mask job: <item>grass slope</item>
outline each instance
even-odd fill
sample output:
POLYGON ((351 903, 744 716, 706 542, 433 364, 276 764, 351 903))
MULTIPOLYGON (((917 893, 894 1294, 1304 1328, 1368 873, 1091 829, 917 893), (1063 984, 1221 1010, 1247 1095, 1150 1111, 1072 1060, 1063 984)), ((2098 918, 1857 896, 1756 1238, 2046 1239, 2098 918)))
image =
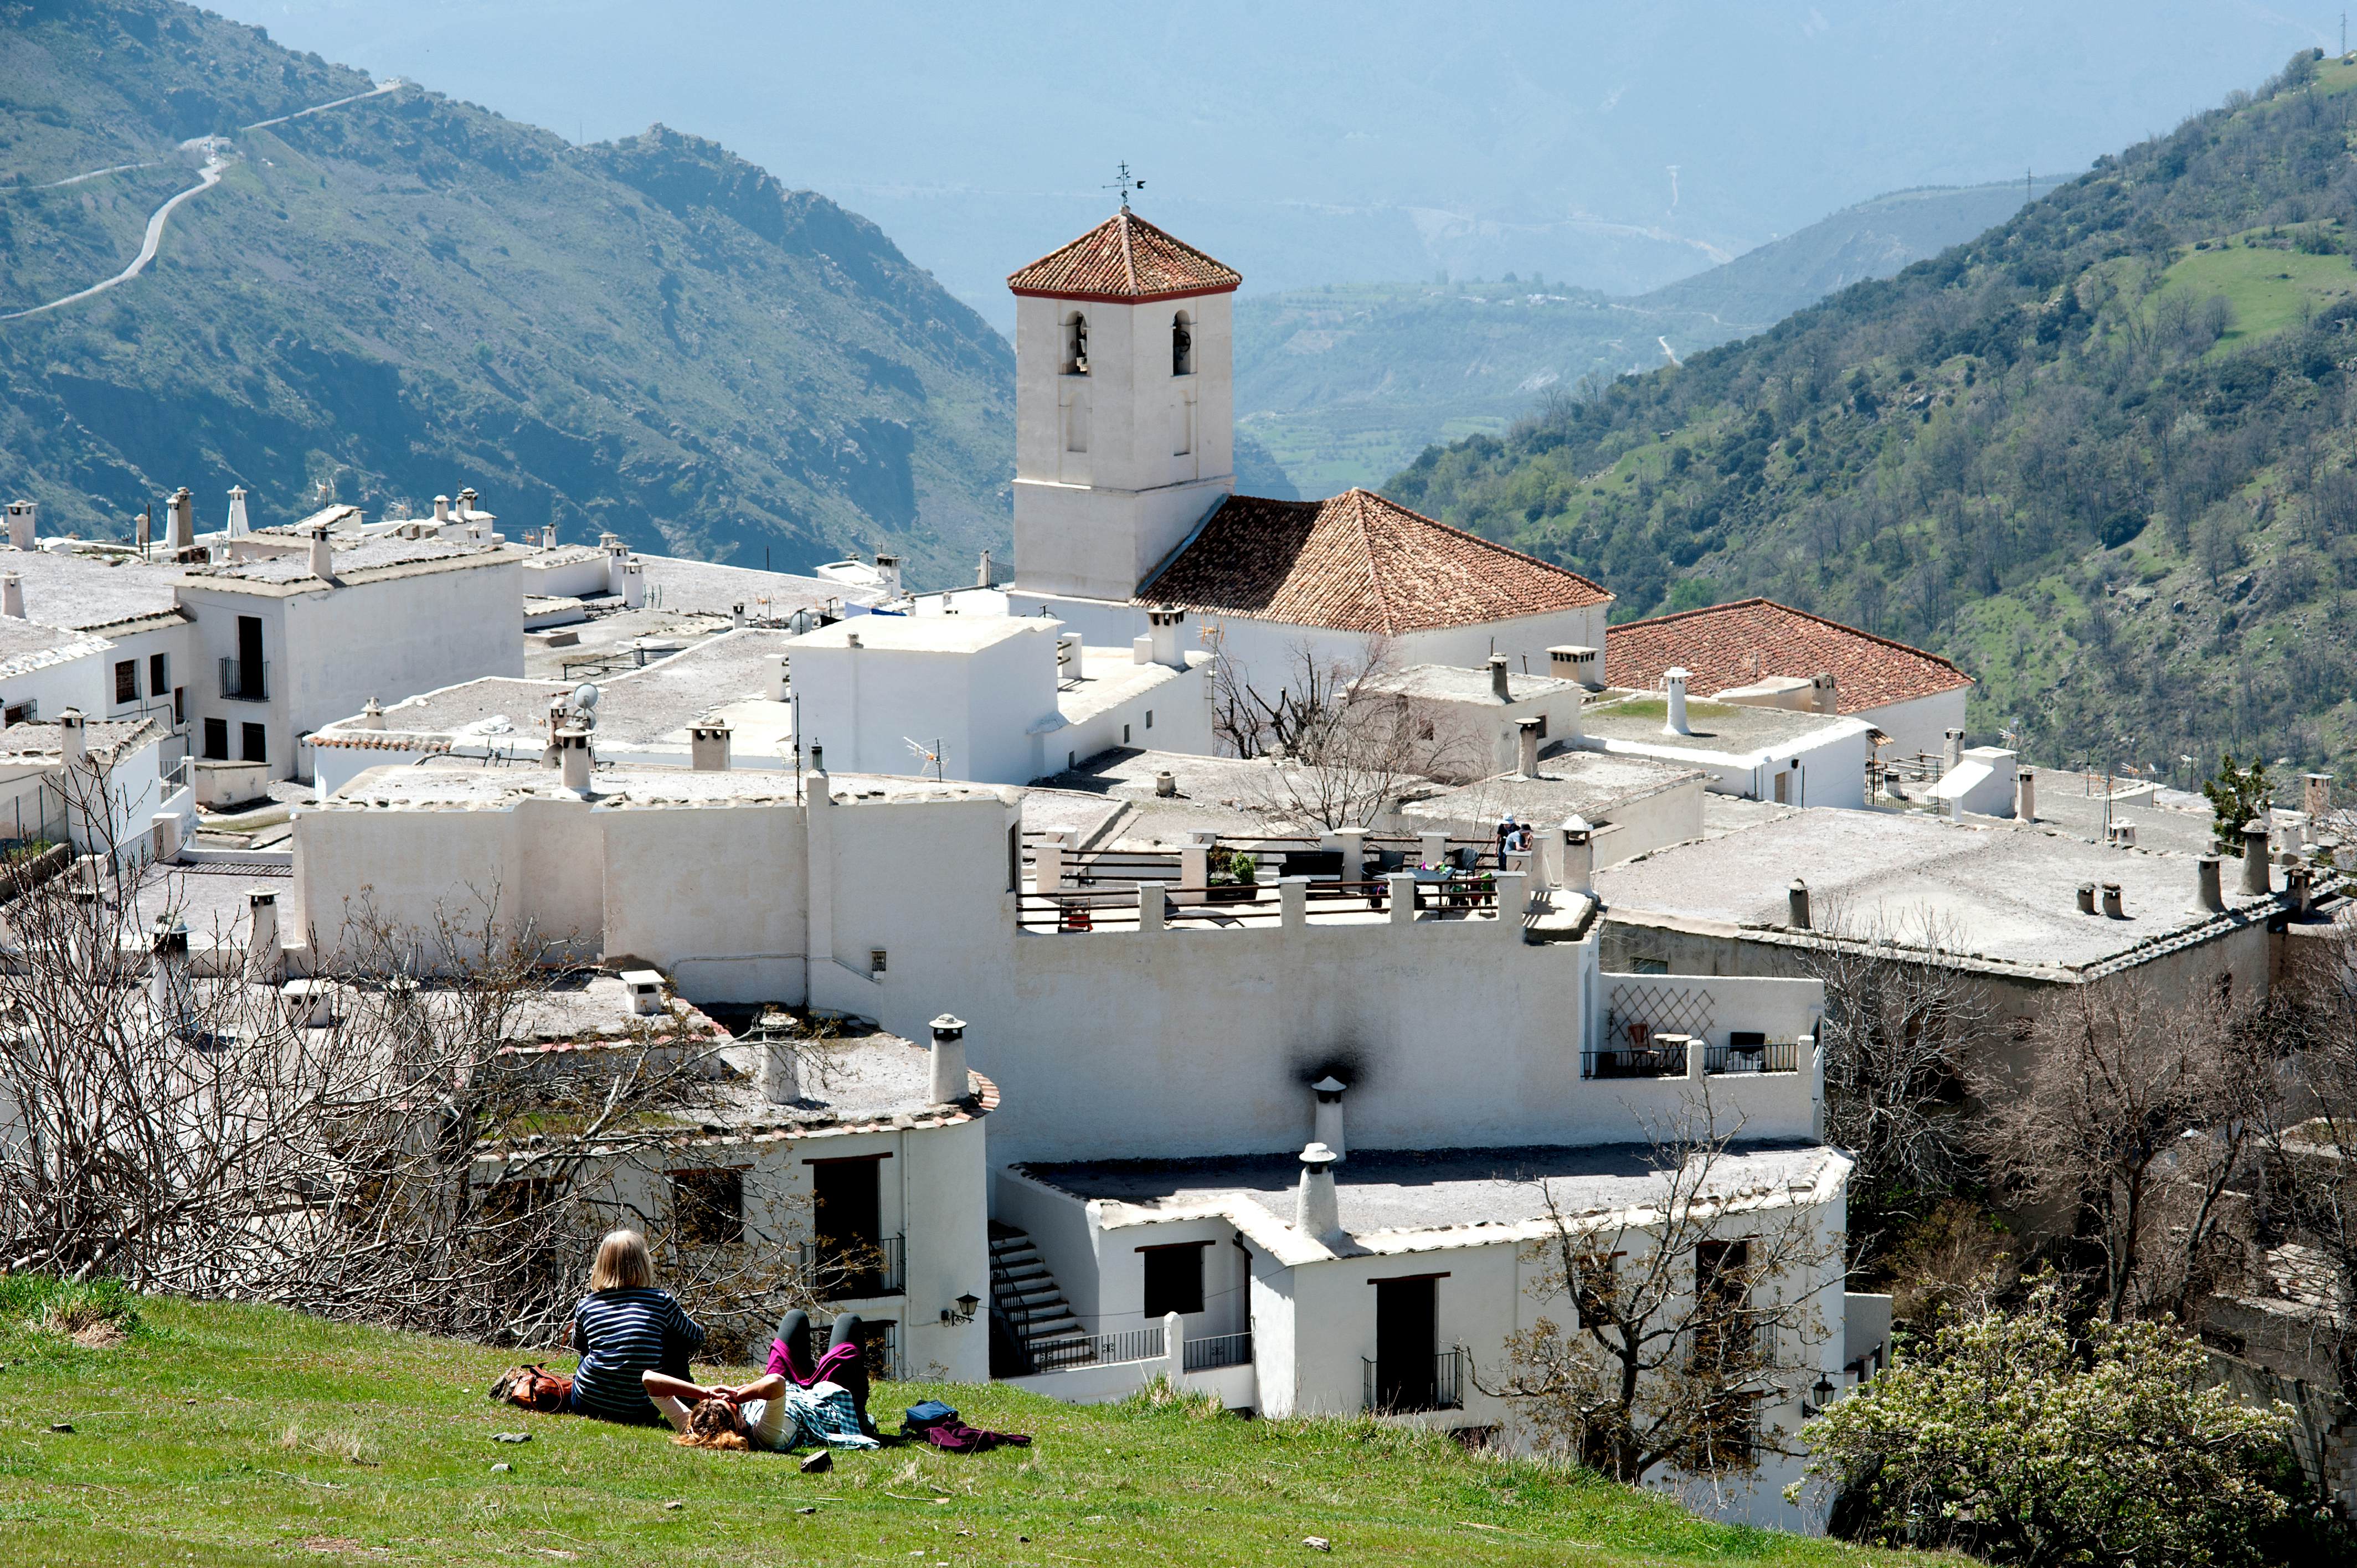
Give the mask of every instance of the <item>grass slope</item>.
POLYGON ((574 542, 609 529, 645 548, 800 568, 856 547, 897 547, 923 583, 963 576, 977 550, 1006 540, 1013 360, 1006 341, 862 219, 694 137, 658 126, 623 142, 584 146, 415 86, 256 130, 240 128, 370 89, 365 74, 274 46, 263 33, 171 0, 0 1, 0 312, 50 300, 117 272, 135 252, 148 212, 195 178, 186 137, 227 135, 232 161, 222 182, 178 208, 148 272, 85 303, 0 325, 0 493, 41 500, 45 530, 113 535, 160 492, 188 484, 216 527, 231 483, 249 488, 256 523, 285 522, 332 495, 380 513, 474 485, 504 523, 528 529, 555 519, 574 542), (157 166, 45 188, 82 172, 142 161, 157 166))
POLYGON ((1813 1564, 1896 1557, 1695 1520, 1669 1502, 1577 1474, 1464 1454, 1449 1441, 1349 1422, 1243 1422, 1180 1404, 1073 1408, 997 1386, 889 1385, 876 1391, 879 1413, 932 1394, 948 1398, 977 1424, 1033 1434, 1034 1447, 959 1459, 909 1447, 838 1455, 832 1474, 804 1477, 780 1455, 705 1454, 674 1447, 662 1434, 492 1407, 483 1391, 513 1353, 322 1322, 264 1307, 142 1301, 142 1325, 122 1344, 92 1349, 38 1327, 39 1288, 0 1278, 0 1547, 22 1563, 81 1564, 893 1563, 1332 1563, 1813 1564), (500 1430, 529 1430, 527 1444, 495 1444, 500 1430), (1300 1545, 1311 1534, 1332 1541, 1330 1559, 1300 1545))
POLYGON ((2132 764, 2183 783, 2215 768, 2221 751, 2333 768, 2357 761, 2357 61, 2302 57, 2265 87, 2112 157, 1985 233, 1882 282, 1859 284, 1760 334, 1555 408, 1508 433, 1431 448, 1385 487, 1395 499, 1598 577, 1617 594, 1616 620, 1762 593, 1949 654, 1977 677, 1969 718, 1975 741, 2007 739, 2041 765, 2132 764))

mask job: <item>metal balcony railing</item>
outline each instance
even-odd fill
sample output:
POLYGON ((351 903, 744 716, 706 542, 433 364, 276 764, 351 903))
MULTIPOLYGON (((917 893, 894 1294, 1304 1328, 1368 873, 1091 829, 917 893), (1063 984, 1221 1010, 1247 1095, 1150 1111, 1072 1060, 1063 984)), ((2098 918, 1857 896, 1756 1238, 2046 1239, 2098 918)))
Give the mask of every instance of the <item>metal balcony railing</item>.
POLYGON ((268 682, 269 664, 267 660, 248 661, 231 657, 220 659, 221 695, 225 700, 261 702, 268 700, 268 682))
POLYGON ((1759 1040, 1706 1047, 1706 1070, 1707 1074, 1778 1073, 1799 1071, 1798 1045, 1796 1041, 1773 1041, 1759 1040))
POLYGON ((803 1243, 800 1250, 802 1268, 821 1301, 837 1301, 898 1295, 904 1292, 903 1236, 896 1235, 864 1242, 827 1240, 803 1243))
POLYGON ((1253 1359, 1252 1334, 1248 1331, 1225 1335, 1186 1339, 1182 1348, 1183 1369, 1189 1372, 1250 1364, 1253 1359))
POLYGON ((1657 1036, 1646 1044, 1583 1051, 1583 1076, 1591 1079, 1653 1079, 1683 1076, 1687 1072, 1686 1047, 1682 1038, 1657 1036))
POLYGON ((1370 1413, 1391 1414, 1462 1409, 1462 1349, 1450 1349, 1433 1356, 1399 1359, 1362 1359, 1365 1410, 1370 1413))
POLYGON ((1167 1356, 1167 1343, 1162 1325, 1112 1334, 1079 1335, 1029 1346, 1029 1354, 1035 1371, 1044 1373, 1080 1366, 1111 1364, 1153 1359, 1167 1356))

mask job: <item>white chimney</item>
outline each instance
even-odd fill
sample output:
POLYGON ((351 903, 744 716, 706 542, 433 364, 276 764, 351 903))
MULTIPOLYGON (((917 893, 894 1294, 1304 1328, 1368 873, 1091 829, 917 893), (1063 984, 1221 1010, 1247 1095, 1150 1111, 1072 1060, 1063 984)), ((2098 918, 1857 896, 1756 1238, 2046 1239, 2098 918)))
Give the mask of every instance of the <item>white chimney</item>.
POLYGON ((1187 667, 1180 650, 1178 628, 1184 618, 1183 610, 1166 606, 1148 610, 1151 645, 1151 662, 1182 671, 1187 667))
MULTIPOLYGON (((86 752, 85 743, 84 716, 79 708, 69 707, 61 711, 59 717, 61 764, 70 768, 79 766, 84 759, 86 752)), ((2264 863, 2264 837, 2262 837, 2261 859, 2264 863)))
POLYGON ((665 1012, 662 996, 662 976, 659 971, 642 969, 622 971, 619 977, 626 988, 630 1015, 633 1016, 651 1016, 665 1012))
POLYGON ((2036 821, 2036 791, 2034 769, 2023 767, 2017 774, 2016 816, 2019 820, 2028 822, 2036 821))
POLYGON ((361 728, 382 731, 385 726, 382 707, 376 697, 372 696, 368 699, 361 716, 361 728))
POLYGON ((570 727, 558 730, 556 736, 562 783, 565 789, 586 795, 591 790, 593 773, 593 758, 588 733, 583 729, 570 727))
POLYGON ((151 998, 159 1023, 170 1037, 185 1037, 192 1026, 192 989, 190 983, 188 934, 184 921, 169 915, 158 916, 151 937, 151 998))
POLYGON ((2106 917, 2116 919, 2126 918, 2122 885, 2116 882, 2105 882, 2101 885, 2103 912, 2106 917))
POLYGON ((7 524, 11 547, 29 552, 37 547, 37 519, 36 503, 25 499, 7 504, 7 524))
POLYGON ((464 488, 459 493, 457 503, 457 515, 461 520, 471 516, 477 510, 475 504, 479 493, 471 488, 464 488))
POLYGON ((185 485, 176 492, 170 501, 170 548, 176 552, 190 549, 194 546, 193 499, 190 490, 185 485))
POLYGON ((1337 1161, 1346 1156, 1341 1098, 1349 1086, 1329 1074, 1311 1085, 1315 1096, 1314 1142, 1329 1149, 1337 1161))
POLYGON ((731 728, 726 722, 713 721, 691 725, 692 768, 694 771, 729 771, 731 767, 731 728))
POLYGON ((992 558, 991 552, 985 549, 980 553, 975 586, 983 588, 991 587, 992 567, 992 558))
POLYGON ((1602 684, 1598 649, 1586 645, 1560 645, 1547 649, 1552 674, 1557 678, 1571 680, 1589 690, 1599 690, 1602 684))
POLYGON ((1339 1204, 1332 1167, 1340 1156, 1324 1143, 1312 1142, 1302 1150, 1300 1156, 1302 1171, 1297 1193, 1294 1226, 1300 1233, 1324 1240, 1340 1237, 1339 1204))
POLYGON ((231 537, 242 537, 252 532, 246 504, 247 491, 242 487, 232 487, 229 493, 230 504, 226 526, 226 533, 231 537))
POLYGON ((1830 673, 1820 673, 1812 677, 1811 684, 1814 711, 1823 714, 1837 714, 1839 711, 1836 677, 1830 673))
POLYGON ((312 576, 322 581, 332 581, 333 559, 328 527, 322 525, 312 528, 309 545, 309 572, 312 576))
POLYGON ((558 547, 558 524, 552 519, 541 531, 542 546, 544 550, 553 551, 558 547))
POLYGON ((620 583, 619 591, 625 608, 639 608, 644 606, 646 598, 643 561, 631 556, 619 563, 620 583))
POLYGON ((1574 814, 1562 825, 1561 886, 1570 893, 1587 894, 1593 890, 1593 829, 1583 818, 1574 814))
POLYGON ((760 1044, 757 1067, 759 1090, 764 1100, 772 1104, 791 1104, 800 1099, 798 1058, 792 1042, 773 1029, 766 1033, 760 1044))
POLYGON ((901 575, 900 559, 898 555, 879 552, 876 558, 876 564, 887 592, 896 599, 903 593, 901 575))
POLYGON ((1943 770, 1953 769, 1960 766, 1964 731, 1960 728, 1949 728, 1944 731, 1943 757, 1943 770))
POLYGON ((244 974, 249 983, 275 984, 283 979, 284 953, 280 934, 276 891, 256 887, 248 891, 249 935, 244 974))
POLYGON ((746 605, 742 602, 736 602, 731 606, 731 629, 741 629, 748 624, 748 617, 746 605))
POLYGON ((434 499, 434 519, 436 523, 447 523, 452 521, 449 497, 438 494, 434 499))
POLYGON ((1535 717, 1519 721, 1518 768, 1521 777, 1531 779, 1539 776, 1539 734, 1543 721, 1535 717))
POLYGON ((1691 736, 1687 712, 1687 686, 1689 672, 1682 668, 1673 668, 1665 672, 1663 679, 1667 712, 1664 734, 1674 736, 1691 736))
POLYGON ((26 618, 26 610, 20 575, 14 572, 0 574, 0 616, 18 619, 26 618))
POLYGON ((1491 653, 1487 661, 1491 678, 1491 694, 1498 702, 1508 703, 1512 701, 1509 674, 1509 660, 1504 654, 1491 653))
POLYGON ((932 1041, 930 1062, 929 1104, 949 1104, 965 1100, 970 1092, 963 1034, 966 1026, 964 1022, 946 1013, 931 1021, 932 1041))
POLYGON ((791 655, 780 654, 777 658, 771 687, 771 700, 782 703, 791 701, 791 655))

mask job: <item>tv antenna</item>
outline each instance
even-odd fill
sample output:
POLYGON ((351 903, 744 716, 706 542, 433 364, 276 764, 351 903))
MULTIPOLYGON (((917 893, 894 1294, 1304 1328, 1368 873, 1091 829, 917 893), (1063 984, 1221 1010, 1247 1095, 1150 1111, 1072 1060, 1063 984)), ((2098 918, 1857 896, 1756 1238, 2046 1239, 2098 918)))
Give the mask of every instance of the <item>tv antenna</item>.
POLYGON ((1126 211, 1130 206, 1129 198, 1132 189, 1142 190, 1145 183, 1142 177, 1134 177, 1125 160, 1117 164, 1117 180, 1102 188, 1117 188, 1121 196, 1121 207, 1126 211))

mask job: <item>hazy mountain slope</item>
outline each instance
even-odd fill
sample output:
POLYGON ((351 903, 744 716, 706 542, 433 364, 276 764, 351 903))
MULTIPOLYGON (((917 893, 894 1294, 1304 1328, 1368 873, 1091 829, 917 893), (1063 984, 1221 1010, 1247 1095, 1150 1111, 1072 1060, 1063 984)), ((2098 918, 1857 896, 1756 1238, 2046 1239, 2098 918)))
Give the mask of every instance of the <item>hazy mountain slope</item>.
POLYGON ((0 309, 17 309, 88 284, 124 264, 154 205, 194 178, 181 138, 226 133, 231 158, 221 184, 179 207, 146 274, 91 301, 0 326, 0 489, 41 499, 50 526, 111 533, 156 494, 185 482, 215 517, 231 483, 250 488, 259 522, 296 516, 327 490, 377 511, 473 484, 506 522, 530 528, 553 519, 574 539, 602 530, 685 553, 802 566, 851 547, 897 546, 923 579, 963 575, 975 549, 1005 542, 1013 362, 1006 343, 858 216, 779 181, 711 143, 664 129, 587 149, 414 87, 255 131, 237 127, 371 88, 366 78, 274 47, 260 33, 163 0, 14 7, 0 59, 0 309), (153 160, 163 166, 46 190, 38 186, 107 165, 153 160))
POLYGON ((1411 460, 1426 444, 1483 431, 1497 435, 1552 388, 1569 388, 1587 377, 1641 370, 1753 332, 1862 278, 1883 277, 1984 231, 2021 206, 2026 189, 2020 184, 1902 191, 1852 207, 1693 278, 1627 299, 1528 278, 1487 284, 1355 285, 1242 297, 1238 303, 1237 404, 1246 423, 1307 494, 1375 484, 1411 460))
POLYGON ((2017 731, 2039 761, 2104 759, 2209 768, 2222 746, 2310 761, 2357 757, 2357 620, 2347 600, 2357 585, 2357 165, 2350 139, 2357 64, 2301 58, 2266 88, 2122 154, 1980 237, 1884 282, 1858 285, 1761 334, 1560 406, 1511 434, 1429 450, 1389 489, 1399 499, 1599 576, 1620 594, 1623 617, 1750 593, 1769 594, 1952 653, 1977 675, 1975 732, 2017 731))

